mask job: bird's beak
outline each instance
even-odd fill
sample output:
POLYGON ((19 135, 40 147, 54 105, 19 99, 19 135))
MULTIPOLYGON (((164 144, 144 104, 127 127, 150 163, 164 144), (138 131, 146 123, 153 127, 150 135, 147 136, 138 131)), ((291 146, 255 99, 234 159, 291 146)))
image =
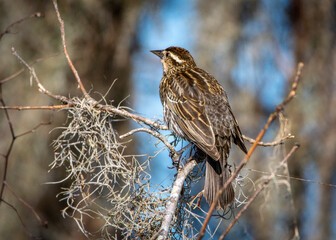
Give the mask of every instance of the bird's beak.
POLYGON ((151 50, 151 52, 158 56, 161 60, 163 56, 163 50, 151 50))

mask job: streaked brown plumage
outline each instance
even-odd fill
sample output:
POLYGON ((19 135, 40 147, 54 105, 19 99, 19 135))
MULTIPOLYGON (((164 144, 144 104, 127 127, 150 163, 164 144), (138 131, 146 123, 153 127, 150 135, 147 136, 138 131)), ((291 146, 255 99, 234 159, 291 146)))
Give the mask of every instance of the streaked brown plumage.
MULTIPOLYGON (((212 75, 197 67, 192 57, 188 51, 182 48, 176 47, 170 47, 164 50, 151 51, 155 54, 160 57, 163 67, 163 76, 160 85, 160 96, 164 112, 164 120, 167 124, 169 129, 173 131, 176 135, 193 143, 200 149, 207 154, 206 172, 204 190, 204 196, 210 205, 213 201, 217 192, 224 184, 229 177, 229 172, 227 168, 227 160, 231 146, 232 141, 236 144, 246 153, 247 151, 243 141, 241 132, 229 105, 227 96, 223 88, 212 75)), ((231 183, 219 200, 219 206, 224 209, 234 200, 234 190, 231 183)))

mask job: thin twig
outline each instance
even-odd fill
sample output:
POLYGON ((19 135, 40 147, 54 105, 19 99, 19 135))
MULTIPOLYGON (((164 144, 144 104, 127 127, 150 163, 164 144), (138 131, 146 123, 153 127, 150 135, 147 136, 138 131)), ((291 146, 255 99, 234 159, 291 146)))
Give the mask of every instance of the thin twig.
POLYGON ((157 138, 164 144, 165 144, 172 154, 173 161, 174 160, 179 160, 175 158, 178 158, 177 153, 175 149, 167 140, 164 136, 157 132, 147 128, 137 128, 132 130, 127 133, 120 136, 121 139, 132 135, 137 132, 144 132, 148 133, 157 138))
POLYGON ((27 134, 35 132, 36 130, 42 126, 50 125, 52 122, 52 120, 51 120, 47 122, 43 122, 36 125, 36 126, 29 130, 17 135, 16 138, 17 138, 27 135, 27 134))
MULTIPOLYGON (((21 198, 17 196, 17 195, 13 189, 6 183, 7 173, 8 167, 9 157, 12 151, 14 143, 16 139, 34 131, 40 127, 40 126, 50 124, 51 120, 47 123, 41 123, 36 126, 30 130, 18 135, 15 135, 12 123, 9 116, 8 111, 6 108, 4 108, 5 115, 9 126, 10 132, 12 138, 9 146, 7 150, 6 154, 2 154, 0 155, 4 157, 4 161, 3 174, 0 192, 0 203, 5 203, 15 211, 21 223, 25 229, 28 234, 32 237, 32 234, 28 231, 17 210, 14 206, 7 202, 3 199, 3 194, 5 187, 6 186, 9 191, 20 201, 26 206, 31 209, 33 213, 39 221, 40 222, 42 226, 47 227, 47 222, 42 222, 41 218, 39 216, 33 208, 26 202, 21 198)), ((0 84, 0 101, 3 107, 6 107, 5 103, 2 97, 2 84, 0 84)))
POLYGON ((99 104, 98 104, 95 106, 99 109, 105 110, 105 111, 114 113, 120 116, 127 118, 133 119, 134 121, 138 121, 142 122, 151 127, 162 130, 168 130, 168 127, 165 125, 159 123, 138 115, 134 114, 122 109, 114 107, 115 106, 110 106, 99 104))
POLYGON ((163 221, 161 227, 159 231, 159 235, 157 239, 160 240, 167 239, 167 237, 172 219, 175 213, 179 197, 185 180, 188 175, 197 164, 196 160, 190 160, 184 167, 179 170, 175 181, 172 188, 169 200, 166 205, 165 213, 163 219, 163 221))
POLYGON ((9 186, 7 182, 5 182, 5 184, 8 190, 21 202, 28 208, 32 211, 36 218, 40 223, 42 227, 47 228, 48 228, 48 222, 46 221, 42 221, 41 217, 38 214, 33 207, 29 204, 16 194, 16 192, 9 186))
POLYGON ((242 214, 256 198, 260 193, 260 192, 264 190, 265 188, 275 176, 275 173, 279 171, 280 169, 284 167, 288 160, 299 147, 301 145, 297 144, 290 149, 290 151, 281 162, 268 178, 265 181, 262 185, 253 195, 240 211, 233 220, 224 233, 220 236, 219 240, 222 240, 228 233, 241 216, 242 214))
POLYGON ((20 221, 26 232, 30 237, 31 238, 33 237, 32 233, 28 230, 21 217, 20 214, 19 214, 17 209, 11 204, 3 199, 0 198, 0 201, 7 205, 12 209, 14 210, 20 221))
POLYGON ((22 110, 54 110, 63 109, 69 107, 69 105, 55 105, 51 106, 0 106, 0 109, 17 110, 21 111, 22 110))
MULTIPOLYGON (((276 146, 282 144, 285 140, 294 138, 294 136, 290 134, 288 134, 288 135, 278 140, 271 142, 261 142, 263 141, 258 142, 258 146, 262 146, 266 147, 271 146, 276 146)), ((256 140, 252 138, 248 137, 244 135, 243 134, 243 139, 247 140, 249 143, 254 144, 256 140)))
POLYGON ((39 80, 36 74, 35 69, 28 64, 16 51, 14 47, 12 47, 12 54, 17 57, 22 64, 25 65, 30 72, 31 75, 35 81, 38 87, 38 90, 43 93, 55 99, 59 100, 63 102, 67 102, 68 104, 69 100, 66 97, 52 94, 51 92, 44 88, 44 87, 39 80))
POLYGON ((22 73, 22 71, 23 73, 25 69, 24 67, 20 69, 20 70, 13 74, 1 80, 0 79, 0 84, 2 84, 16 77, 22 73))
POLYGON ((299 63, 297 72, 289 94, 288 95, 281 104, 277 106, 275 111, 270 115, 264 127, 260 132, 257 137, 254 143, 249 150, 240 164, 235 171, 226 182, 222 188, 216 193, 216 197, 211 205, 206 218, 203 223, 203 225, 200 231, 199 235, 197 239, 199 240, 203 238, 206 228, 209 222, 213 212, 215 209, 219 198, 223 192, 232 181, 237 177, 239 173, 242 169, 247 163, 258 144, 258 143, 262 138, 272 122, 278 115, 283 109, 286 104, 291 100, 292 100, 295 95, 297 88, 298 83, 300 78, 302 69, 304 64, 303 63, 299 63))
POLYGON ((65 36, 64 26, 64 22, 60 15, 60 13, 58 9, 57 0, 53 0, 53 4, 57 15, 58 20, 60 24, 61 37, 62 39, 64 53, 66 57, 70 67, 74 75, 81 90, 85 97, 86 98, 90 98, 85 88, 84 87, 77 71, 73 64, 71 59, 68 53, 67 48, 65 36))
MULTIPOLYGON (((292 180, 300 181, 305 182, 314 183, 329 187, 336 188, 336 185, 334 184, 321 182, 319 181, 315 181, 307 179, 296 177, 286 175, 276 174, 275 175, 276 177, 287 178, 291 179, 292 180)), ((249 171, 258 173, 268 175, 273 174, 270 172, 262 171, 254 169, 248 169, 249 171)))
MULTIPOLYGON (((12 139, 8 148, 6 154, 2 154, 4 158, 4 165, 3 170, 2 181, 0 191, 0 204, 1 202, 5 186, 6 179, 7 177, 8 163, 10 154, 12 150, 15 139, 16 139, 12 123, 9 116, 8 112, 5 108, 5 114, 9 128, 12 139)), ((2 106, 5 106, 5 103, 2 97, 2 86, 0 83, 0 104, 1 102, 2 106)))
POLYGON ((14 144, 15 140, 15 136, 13 136, 11 141, 6 154, 2 154, 5 159, 4 161, 3 174, 1 187, 0 192, 0 204, 1 202, 5 186, 5 184, 7 177, 8 163, 10 154, 14 144))
POLYGON ((6 34, 10 34, 11 32, 11 28, 15 27, 14 26, 19 24, 31 18, 40 18, 45 16, 42 13, 38 12, 35 13, 30 15, 16 21, 8 26, 5 30, 6 31, 1 32, 0 35, 0 41, 2 37, 6 34))
MULTIPOLYGON (((22 68, 16 72, 9 76, 1 80, 0 79, 0 84, 6 83, 6 82, 11 80, 18 76, 22 73, 23 73, 26 68, 27 67, 24 67, 22 68)), ((59 55, 59 53, 57 53, 47 57, 39 58, 35 60, 29 64, 31 66, 39 62, 47 59, 48 58, 49 58, 59 55)))

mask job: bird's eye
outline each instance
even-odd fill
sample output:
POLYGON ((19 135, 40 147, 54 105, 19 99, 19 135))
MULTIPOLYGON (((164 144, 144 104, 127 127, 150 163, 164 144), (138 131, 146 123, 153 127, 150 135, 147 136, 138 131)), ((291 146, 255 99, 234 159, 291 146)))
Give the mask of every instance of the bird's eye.
POLYGON ((165 56, 166 58, 170 56, 169 52, 165 52, 165 56))

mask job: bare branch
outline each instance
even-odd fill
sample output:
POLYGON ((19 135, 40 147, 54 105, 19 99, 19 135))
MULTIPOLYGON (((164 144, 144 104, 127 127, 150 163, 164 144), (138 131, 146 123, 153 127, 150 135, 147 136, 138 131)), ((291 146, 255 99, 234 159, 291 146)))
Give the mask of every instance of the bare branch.
MULTIPOLYGON (((12 123, 9 116, 8 112, 5 108, 5 114, 9 128, 12 139, 8 148, 6 154, 2 154, 4 158, 4 163, 2 180, 0 192, 0 203, 1 203, 4 190, 7 176, 8 164, 10 154, 12 150, 15 139, 16 139, 12 123)), ((4 107, 5 105, 5 103, 2 97, 2 86, 0 83, 0 102, 4 107)))
MULTIPOLYGON (((6 83, 6 82, 11 80, 12 79, 13 79, 18 76, 22 73, 24 72, 25 68, 24 66, 23 68, 22 68, 16 72, 9 76, 1 80, 0 79, 0 84, 6 83)), ((34 64, 44 60, 48 58, 49 58, 59 55, 58 53, 52 55, 47 57, 39 58, 35 60, 29 64, 30 66, 34 65, 34 64)))
POLYGON ((17 110, 54 110, 63 109, 69 107, 69 105, 55 105, 51 106, 0 106, 0 109, 17 110))
POLYGON ((44 87, 40 82, 36 74, 35 69, 28 64, 28 63, 23 60, 21 56, 20 57, 13 46, 12 48, 12 54, 17 57, 22 64, 26 66, 26 67, 30 72, 31 75, 35 81, 38 87, 38 89, 40 92, 45 94, 55 99, 59 100, 63 102, 69 102, 69 101, 66 97, 58 95, 55 95, 51 93, 51 92, 44 88, 44 87))
POLYGON ((3 199, 0 198, 0 201, 4 203, 12 209, 14 210, 19 219, 21 223, 24 228, 25 231, 29 236, 31 239, 33 236, 33 234, 28 230, 21 217, 16 208, 11 204, 3 199))
POLYGON ((159 231, 159 235, 157 239, 160 240, 167 239, 167 237, 172 219, 174 214, 175 214, 176 208, 183 186, 185 180, 188 175, 197 164, 198 163, 194 160, 190 160, 184 167, 179 170, 175 181, 171 191, 170 197, 166 205, 165 213, 163 219, 161 227, 159 231))
POLYGON ((241 216, 242 214, 256 198, 265 188, 275 176, 275 173, 279 171, 280 169, 284 167, 288 160, 299 147, 300 146, 298 143, 294 146, 293 146, 289 153, 288 153, 278 166, 272 173, 265 181, 262 185, 253 195, 240 211, 236 216, 234 219, 223 234, 220 236, 219 240, 224 239, 224 238, 232 228, 241 216))
POLYGON ((45 16, 42 13, 38 12, 35 13, 30 15, 16 21, 8 26, 5 30, 6 31, 1 32, 0 35, 0 41, 1 39, 5 34, 9 34, 12 33, 11 30, 14 26, 19 24, 31 18, 40 18, 45 16))
POLYGON ((175 149, 167 140, 164 136, 157 132, 147 128, 137 128, 139 129, 134 129, 125 134, 121 135, 120 137, 121 139, 132 135, 137 132, 144 132, 148 133, 157 138, 163 143, 165 144, 172 154, 172 156, 173 160, 177 160, 179 159, 175 159, 178 157, 175 149))
POLYGON ((60 24, 60 28, 63 46, 64 53, 66 57, 68 62, 71 69, 74 74, 78 84, 82 92, 86 98, 90 98, 90 97, 87 92, 83 85, 78 73, 71 60, 67 50, 67 47, 65 38, 64 23, 63 19, 61 17, 58 9, 57 0, 53 0, 53 4, 57 15, 58 20, 60 24))
POLYGON ((17 135, 16 138, 17 138, 27 135, 27 134, 35 132, 36 130, 42 126, 50 125, 52 122, 51 120, 47 122, 43 122, 36 125, 36 126, 29 130, 17 135))
MULTIPOLYGON (((336 188, 336 185, 334 184, 328 183, 317 181, 307 179, 296 177, 286 175, 276 174, 275 175, 276 177, 285 178, 289 178, 289 179, 303 182, 314 183, 324 186, 330 187, 332 188, 336 188)), ((248 169, 249 171, 263 174, 268 175, 272 174, 271 172, 267 172, 254 169, 248 169)))
POLYGON ((227 181, 222 188, 218 191, 214 200, 209 210, 198 237, 197 239, 199 240, 203 238, 205 231, 206 227, 208 224, 212 215, 212 214, 216 207, 216 203, 217 203, 220 196, 230 183, 237 177, 239 173, 246 164, 247 163, 258 144, 258 143, 262 138, 269 127, 270 125, 273 121, 283 109, 286 104, 292 100, 296 93, 297 86, 299 81, 302 69, 304 64, 303 63, 299 63, 297 72, 289 94, 281 104, 277 106, 275 111, 270 115, 267 122, 264 127, 260 132, 257 137, 254 143, 251 147, 246 155, 236 170, 227 181))
POLYGON ((4 78, 5 79, 0 80, 0 84, 2 84, 16 77, 22 73, 23 71, 24 73, 25 68, 21 68, 20 70, 13 74, 8 77, 4 78))
POLYGON ((109 106, 100 104, 97 104, 96 107, 100 109, 102 109, 106 111, 111 112, 123 117, 132 119, 136 122, 140 121, 151 127, 156 128, 162 130, 168 130, 168 127, 165 125, 159 123, 138 115, 134 114, 131 113, 123 109, 117 108, 113 106, 109 106))
POLYGON ((4 162, 3 173, 0 192, 0 203, 3 203, 2 202, 6 204, 15 211, 21 223, 28 234, 32 237, 32 234, 28 231, 17 210, 14 206, 7 202, 3 199, 3 195, 5 187, 6 186, 9 191, 20 201, 26 206, 31 209, 34 214, 41 224, 42 226, 47 227, 47 222, 42 222, 41 218, 39 216, 36 212, 30 205, 17 195, 13 189, 6 183, 7 176, 9 157, 12 151, 15 140, 18 138, 28 134, 34 131, 40 127, 40 126, 50 124, 51 121, 50 121, 46 123, 41 123, 36 126, 30 130, 18 135, 15 135, 12 123, 7 110, 6 107, 5 103, 2 97, 2 85, 0 82, 0 103, 2 104, 10 131, 11 135, 11 141, 6 153, 7 154, 1 154, 2 157, 4 157, 4 162))
MULTIPOLYGON (((294 136, 290 134, 288 134, 288 135, 284 137, 279 140, 278 140, 271 142, 258 142, 258 145, 261 146, 267 147, 270 146, 276 146, 281 144, 287 139, 291 139, 295 137, 296 136, 294 136)), ((243 139, 247 140, 249 143, 253 144, 257 141, 255 139, 248 137, 244 135, 243 134, 243 139)))
MULTIPOLYGON (((8 190, 21 202, 28 208, 32 211, 36 218, 40 223, 42 227, 47 228, 48 228, 48 222, 46 221, 42 221, 41 217, 38 214, 33 207, 29 204, 16 194, 16 192, 9 186, 7 182, 5 182, 5 184, 8 190)), ((20 216, 19 217, 20 219, 20 216)), ((21 221, 22 223, 22 220, 21 221)))

